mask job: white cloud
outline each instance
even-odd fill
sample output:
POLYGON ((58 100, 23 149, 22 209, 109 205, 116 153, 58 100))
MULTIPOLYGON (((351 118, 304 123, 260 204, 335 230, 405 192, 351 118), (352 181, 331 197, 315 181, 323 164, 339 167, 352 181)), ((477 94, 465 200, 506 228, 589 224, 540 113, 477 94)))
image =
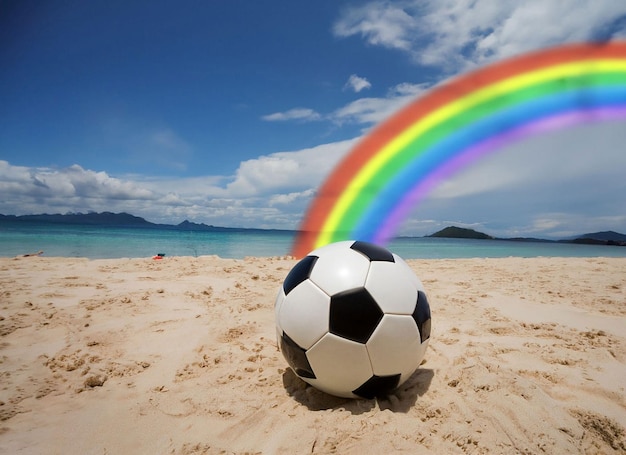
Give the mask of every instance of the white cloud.
POLYGON ((278 152, 242 162, 232 177, 193 178, 167 181, 161 179, 146 182, 149 187, 168 191, 168 198, 173 199, 175 195, 182 203, 168 212, 177 219, 189 218, 213 224, 243 227, 296 228, 305 209, 314 194, 315 190, 335 166, 354 145, 356 140, 347 140, 289 152, 278 152))
MULTIPOLYGON (((371 97, 361 98, 341 107, 330 113, 322 115, 315 112, 312 119, 331 121, 339 125, 348 123, 355 124, 371 125, 380 122, 414 100, 429 88, 429 84, 421 84, 401 83, 389 89, 385 97, 371 97)), ((310 109, 298 108, 282 113, 272 114, 263 118, 267 120, 282 121, 293 120, 302 120, 307 118, 307 112, 314 112, 310 109), (302 113, 293 114, 294 110, 302 113)))
POLYGON ((508 2, 489 0, 401 0, 393 2, 376 1, 346 9, 334 26, 333 31, 337 37, 361 36, 368 44, 404 51, 419 64, 432 65, 452 71, 462 70, 515 55, 527 51, 558 44, 594 39, 609 39, 623 37, 626 32, 619 24, 619 19, 626 15, 626 3, 609 0, 574 0, 567 2, 547 2, 543 0, 529 0, 522 2, 508 2))
POLYGON ((260 195, 293 189, 308 190, 320 184, 322 180, 346 154, 354 144, 356 140, 348 140, 335 143, 325 144, 314 147, 293 152, 279 152, 242 162, 237 170, 234 180, 225 187, 229 194, 244 195, 260 195))
POLYGON ((294 192, 286 194, 276 194, 271 197, 269 201, 269 206, 278 206, 291 204, 295 203, 299 201, 308 201, 314 196, 315 192, 315 188, 310 188, 300 192, 294 192))
POLYGON ((347 37, 358 34, 362 36, 368 43, 406 51, 410 51, 413 45, 412 31, 418 28, 417 19, 410 14, 401 6, 404 2, 398 2, 398 6, 391 2, 372 2, 365 5, 346 9, 340 20, 334 24, 333 31, 336 36, 347 37))
POLYGON ((78 164, 62 169, 40 168, 30 168, 22 166, 13 166, 5 161, 0 161, 0 191, 3 195, 2 212, 7 213, 21 213, 62 212, 84 210, 107 210, 123 201, 131 200, 136 201, 148 201, 153 200, 157 197, 155 193, 132 182, 110 177, 107 173, 82 169, 78 164))
POLYGON ((420 94, 424 93, 428 89, 428 84, 414 84, 404 83, 390 89, 386 98, 362 98, 352 102, 338 109, 328 116, 331 119, 337 124, 348 123, 366 124, 369 125, 378 123, 387 118, 397 111, 411 102, 420 94))
POLYGON ((17 197, 44 197, 48 196, 75 199, 95 199, 110 200, 131 198, 136 199, 150 199, 154 197, 154 193, 139 187, 130 182, 114 178, 103 172, 96 172, 84 169, 78 165, 74 165, 67 168, 58 170, 47 168, 30 168, 22 166, 13 166, 5 161, 0 161, 0 193, 17 197))
POLYGON ((365 78, 360 77, 355 74, 352 74, 344 86, 344 90, 350 89, 357 93, 365 89, 371 88, 371 83, 365 78))
POLYGON ((129 212, 154 222, 177 223, 185 219, 225 226, 296 229, 303 212, 322 181, 353 146, 356 140, 347 140, 291 152, 280 152, 241 162, 233 176, 213 176, 172 179, 130 175, 118 178, 75 165, 61 169, 15 166, 0 160, 0 213, 10 214, 57 213, 97 211, 129 212))
POLYGON ((287 121, 291 120, 308 121, 315 121, 321 118, 320 114, 313 110, 308 108, 294 108, 284 112, 279 112, 263 116, 262 119, 266 121, 287 121))

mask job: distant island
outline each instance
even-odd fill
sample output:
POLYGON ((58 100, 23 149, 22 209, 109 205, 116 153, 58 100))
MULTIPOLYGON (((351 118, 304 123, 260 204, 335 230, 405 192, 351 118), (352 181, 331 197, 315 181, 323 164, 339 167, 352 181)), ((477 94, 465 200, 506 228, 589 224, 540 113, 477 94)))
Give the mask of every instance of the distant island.
POLYGON ((453 226, 449 226, 435 233, 426 237, 456 238, 469 239, 493 239, 493 237, 481 232, 470 229, 453 226))
MULTIPOLYGON (((135 216, 127 213, 97 212, 87 213, 47 214, 25 215, 6 215, 0 214, 0 225, 30 224, 37 223, 96 226, 103 226, 125 228, 163 229, 183 231, 223 232, 296 232, 292 230, 248 228, 222 227, 193 222, 186 220, 178 224, 159 224, 150 222, 141 217, 135 216)), ((491 240, 502 240, 526 242, 555 242, 602 245, 619 246, 626 246, 626 235, 612 231, 604 231, 579 235, 572 238, 557 240, 551 240, 535 238, 518 237, 512 238, 498 238, 475 230, 453 226, 449 226, 441 230, 425 237, 491 240)))
POLYGON ((552 240, 533 238, 518 237, 512 238, 497 238, 481 232, 470 229, 453 226, 449 226, 426 237, 452 238, 469 239, 494 240, 502 240, 528 242, 550 242, 571 243, 618 246, 626 246, 626 235, 612 231, 604 231, 600 232, 583 234, 570 239, 552 240))

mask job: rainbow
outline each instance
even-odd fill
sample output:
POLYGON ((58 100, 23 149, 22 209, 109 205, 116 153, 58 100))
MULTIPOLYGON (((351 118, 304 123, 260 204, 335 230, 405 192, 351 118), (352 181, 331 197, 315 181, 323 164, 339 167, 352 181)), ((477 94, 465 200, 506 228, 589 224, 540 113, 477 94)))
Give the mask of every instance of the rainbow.
POLYGON ((335 241, 354 239, 383 244, 393 236, 396 228, 408 215, 411 209, 442 181, 485 155, 510 143, 541 133, 582 123, 626 118, 626 41, 568 45, 526 54, 473 71, 435 88, 378 126, 360 142, 334 170, 319 189, 302 222, 292 249, 294 257, 302 257, 313 249, 335 241))

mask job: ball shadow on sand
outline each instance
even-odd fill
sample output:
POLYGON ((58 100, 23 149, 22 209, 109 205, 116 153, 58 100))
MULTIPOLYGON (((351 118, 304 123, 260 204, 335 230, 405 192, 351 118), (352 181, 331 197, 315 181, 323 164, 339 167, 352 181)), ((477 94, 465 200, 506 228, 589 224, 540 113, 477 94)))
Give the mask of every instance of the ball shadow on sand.
POLYGON ((368 399, 355 399, 336 397, 323 392, 311 386, 298 377, 291 369, 287 368, 282 375, 284 387, 288 394, 301 404, 313 411, 336 409, 345 409, 354 415, 358 415, 372 410, 378 405, 378 409, 406 413, 416 404, 418 398, 427 392, 434 376, 434 370, 420 368, 402 385, 389 395, 368 399))

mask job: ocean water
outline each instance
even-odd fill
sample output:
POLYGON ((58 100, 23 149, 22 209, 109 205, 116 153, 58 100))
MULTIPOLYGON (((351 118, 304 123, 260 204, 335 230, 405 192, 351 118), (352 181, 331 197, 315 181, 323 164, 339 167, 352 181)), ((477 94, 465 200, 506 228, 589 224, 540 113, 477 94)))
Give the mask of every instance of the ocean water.
MULTIPOLYGON (((17 226, 0 226, 0 257, 12 257, 42 251, 45 257, 83 257, 91 259, 108 258, 132 258, 151 257, 158 254, 169 256, 192 256, 215 255, 225 258, 241 259, 247 256, 269 257, 289 254, 295 234, 289 231, 259 231, 205 232, 158 229, 105 227, 47 224, 33 224, 17 226)), ((626 257, 626 247, 534 242, 521 242, 489 240, 426 238, 395 238, 387 247, 393 252, 406 259, 514 257, 626 257)))

